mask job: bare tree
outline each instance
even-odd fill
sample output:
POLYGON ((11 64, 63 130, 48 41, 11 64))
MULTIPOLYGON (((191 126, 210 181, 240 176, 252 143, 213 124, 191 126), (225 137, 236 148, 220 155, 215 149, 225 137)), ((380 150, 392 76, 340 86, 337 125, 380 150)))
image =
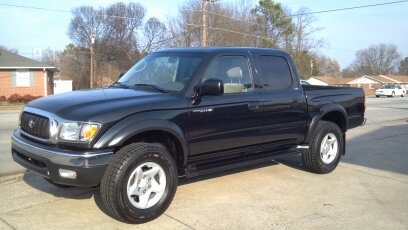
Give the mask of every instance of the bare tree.
POLYGON ((336 59, 328 57, 323 55, 319 55, 315 60, 315 65, 320 76, 321 75, 328 76, 339 77, 341 76, 341 72, 340 65, 336 59))
POLYGON ((141 51, 142 54, 146 54, 161 47, 166 45, 168 43, 169 37, 168 31, 165 24, 161 22, 156 18, 152 17, 154 18, 151 18, 145 23, 143 32, 145 39, 145 43, 141 51))
POLYGON ((55 67, 60 68, 60 64, 61 52, 54 50, 50 49, 52 48, 48 48, 42 51, 41 59, 40 60, 41 62, 55 67))
POLYGON ((18 54, 18 50, 13 48, 8 48, 4 46, 0 45, 0 49, 8 51, 13 53, 18 54))
POLYGON ((400 59, 400 55, 397 50, 396 46, 392 44, 387 44, 381 43, 376 45, 373 45, 366 49, 357 51, 356 54, 356 59, 352 65, 353 65, 354 70, 363 74, 378 75, 384 74, 385 75, 392 73, 395 69, 400 59))
POLYGON ((404 59, 400 61, 400 65, 398 69, 398 73, 402 75, 408 75, 408 57, 405 57, 404 59))

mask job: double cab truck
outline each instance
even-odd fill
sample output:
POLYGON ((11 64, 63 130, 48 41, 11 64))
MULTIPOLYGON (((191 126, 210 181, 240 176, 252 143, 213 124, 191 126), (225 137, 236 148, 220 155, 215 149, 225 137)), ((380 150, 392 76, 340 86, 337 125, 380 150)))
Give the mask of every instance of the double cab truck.
POLYGON ((329 173, 335 169, 346 149, 346 131, 364 124, 365 98, 363 90, 356 88, 322 87, 310 85, 302 86, 292 59, 288 53, 275 49, 219 47, 215 48, 185 48, 165 49, 150 54, 138 62, 110 87, 84 90, 49 96, 32 101, 24 107, 20 115, 19 126, 12 134, 12 155, 14 160, 23 166, 37 173, 56 186, 99 186, 103 204, 112 217, 125 222, 142 223, 156 218, 167 209, 175 195, 179 177, 190 177, 274 159, 291 154, 300 154, 306 168, 315 173, 329 173))

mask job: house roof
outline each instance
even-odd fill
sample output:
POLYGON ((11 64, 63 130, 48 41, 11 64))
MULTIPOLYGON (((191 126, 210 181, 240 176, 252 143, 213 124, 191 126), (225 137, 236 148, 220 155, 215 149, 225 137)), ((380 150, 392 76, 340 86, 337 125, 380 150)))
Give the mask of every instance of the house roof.
POLYGON ((396 82, 389 82, 392 83, 408 83, 408 76, 396 75, 389 75, 387 76, 379 75, 383 77, 389 78, 395 81, 396 82))
POLYGON ((357 78, 341 77, 323 76, 314 76, 313 78, 317 79, 326 83, 330 85, 336 85, 349 84, 347 83, 353 80, 357 78))
POLYGON ((46 64, 27 58, 9 51, 2 49, 0 49, 0 69, 45 69, 53 71, 57 71, 56 67, 50 66, 46 64))

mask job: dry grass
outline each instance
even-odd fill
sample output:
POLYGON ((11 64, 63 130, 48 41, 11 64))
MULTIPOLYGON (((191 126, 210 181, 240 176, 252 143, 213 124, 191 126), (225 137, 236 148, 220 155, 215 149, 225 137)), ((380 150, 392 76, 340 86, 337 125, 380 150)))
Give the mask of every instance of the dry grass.
POLYGON ((21 110, 25 104, 23 103, 12 103, 4 102, 0 102, 0 110, 21 110))

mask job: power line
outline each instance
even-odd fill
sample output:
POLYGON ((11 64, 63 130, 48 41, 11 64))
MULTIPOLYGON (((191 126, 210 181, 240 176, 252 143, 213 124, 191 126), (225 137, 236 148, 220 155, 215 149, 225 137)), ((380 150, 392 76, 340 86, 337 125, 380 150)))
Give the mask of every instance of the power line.
MULTIPOLYGON (((0 3, 0 6, 12 7, 28 9, 40 10, 47 11, 55 12, 68 13, 72 13, 72 12, 68 10, 56 9, 46 8, 40 7, 26 6, 22 5, 6 4, 0 3)), ((141 18, 135 18, 122 16, 103 14, 93 13, 93 15, 100 16, 110 17, 115 18, 123 19, 136 20, 141 20, 141 18)), ((150 19, 146 21, 155 21, 154 19, 150 19)))
MULTIPOLYGON (((318 14, 325 13, 342 11, 358 9, 365 8, 382 6, 403 3, 408 2, 408 0, 403 0, 399 1, 387 2, 382 3, 366 5, 357 6, 344 8, 330 9, 331 10, 316 11, 308 12, 297 14, 287 15, 290 17, 296 17, 300 16, 318 14)), ((234 17, 229 16, 212 11, 205 11, 208 13, 213 15, 217 15, 223 17, 231 19, 238 21, 246 22, 251 24, 264 26, 264 25, 254 21, 246 19, 242 19, 234 17)), ((182 11, 202 12, 202 10, 193 10, 185 9, 182 11)))
POLYGON ((396 4, 401 3, 408 2, 408 0, 403 0, 399 1, 387 2, 382 3, 366 5, 352 7, 342 8, 327 10, 320 11, 308 12, 299 14, 289 15, 292 17, 305 15, 318 14, 332 12, 342 11, 358 9, 365 8, 381 6, 388 5, 396 4))
MULTIPOLYGON (((319 14, 324 13, 351 10, 365 8, 382 6, 403 3, 408 2, 408 0, 401 0, 399 1, 385 2, 381 3, 365 5, 350 7, 333 9, 318 11, 307 12, 299 14, 288 15, 288 16, 293 17, 305 15, 319 14)), ((71 13, 71 11, 69 10, 55 9, 40 7, 29 6, 12 4, 8 4, 0 3, 0 6, 12 7, 30 9, 48 11, 67 13, 71 13)), ((140 20, 140 18, 134 18, 122 16, 113 15, 101 14, 96 14, 94 15, 102 16, 118 18, 123 19, 140 20)), ((224 17, 230 18, 235 20, 246 21, 245 19, 240 19, 225 15, 221 14, 211 11, 207 11, 207 13, 218 15, 224 17)), ((188 10, 191 11, 199 11, 201 12, 203 10, 188 10)))

